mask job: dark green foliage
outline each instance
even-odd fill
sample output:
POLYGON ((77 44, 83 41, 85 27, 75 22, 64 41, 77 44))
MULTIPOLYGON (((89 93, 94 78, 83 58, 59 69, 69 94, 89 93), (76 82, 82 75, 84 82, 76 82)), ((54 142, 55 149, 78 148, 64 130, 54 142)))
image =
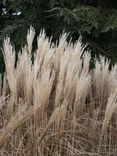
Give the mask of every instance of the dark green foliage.
MULTIPOLYGON (((6 36, 6 35, 11 36, 11 39, 16 46, 17 51, 22 47, 20 46, 25 44, 27 30, 32 24, 36 30, 37 35, 41 29, 45 29, 48 36, 53 36, 53 41, 56 42, 63 30, 68 33, 70 38, 72 37, 72 41, 75 42, 79 36, 82 36, 83 45, 87 44, 86 49, 91 49, 93 57, 101 53, 102 54, 112 59, 112 63, 117 62, 117 22, 117 0, 5 0, 0 2, 0 45, 2 44, 3 40, 6 36), (2 10, 6 8, 6 13, 2 10), (14 15, 20 12, 20 15, 14 15)), ((2 55, 0 51, 0 72, 2 71, 4 66, 3 64, 2 55)), ((36 41, 34 41, 34 47, 36 47, 36 41)))
POLYGON ((116 51, 117 47, 117 2, 115 1, 97 1, 95 0, 69 1, 73 3, 64 3, 67 1, 59 0, 57 4, 55 0, 53 0, 52 4, 52 8, 51 10, 58 20, 61 21, 62 25, 66 32, 70 32, 70 36, 72 36, 74 42, 78 37, 78 35, 82 35, 83 43, 86 44, 87 42, 88 46, 85 48, 93 50, 92 51, 92 56, 95 56, 95 54, 100 54, 100 53, 110 58, 111 58, 113 64, 117 59, 116 51))

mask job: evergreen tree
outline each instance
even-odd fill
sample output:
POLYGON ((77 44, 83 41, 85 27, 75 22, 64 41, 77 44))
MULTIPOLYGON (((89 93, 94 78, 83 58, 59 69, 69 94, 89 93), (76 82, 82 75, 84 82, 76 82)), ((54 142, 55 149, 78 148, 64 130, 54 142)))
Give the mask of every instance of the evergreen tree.
MULTIPOLYGON (((17 52, 21 47, 21 46, 25 44, 27 30, 31 25, 35 28, 37 36, 42 28, 46 30, 47 36, 53 36, 53 41, 56 42, 63 30, 68 33, 70 38, 72 37, 72 41, 75 42, 79 36, 82 36, 83 45, 87 45, 85 49, 91 49, 92 57, 101 53, 102 54, 112 59, 112 63, 117 62, 117 57, 116 53, 117 45, 117 1, 115 0, 57 0, 5 0, 0 3, 0 45, 2 45, 3 40, 6 35, 11 37, 12 42, 16 45, 17 52)), ((0 51, 0 73, 3 69, 3 63, 2 54, 0 51)), ((36 41, 34 41, 34 49, 36 46, 36 41)))

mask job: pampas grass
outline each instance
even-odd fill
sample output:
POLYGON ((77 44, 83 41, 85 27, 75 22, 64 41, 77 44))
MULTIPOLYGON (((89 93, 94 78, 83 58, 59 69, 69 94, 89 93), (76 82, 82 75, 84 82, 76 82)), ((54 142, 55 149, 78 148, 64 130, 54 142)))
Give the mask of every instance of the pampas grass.
POLYGON ((35 36, 35 31, 33 27, 31 27, 28 32, 27 37, 27 43, 18 54, 18 59, 15 63, 15 48, 11 45, 10 38, 5 38, 3 46, 3 53, 6 69, 4 75, 3 82, 0 75, 0 155, 7 156, 5 155, 16 156, 74 156, 72 155, 79 156, 97 156, 102 155, 107 156, 116 155, 117 141, 116 135, 117 133, 117 108, 116 110, 117 102, 117 64, 109 71, 109 61, 100 55, 100 59, 95 59, 95 68, 91 70, 89 68, 91 56, 89 52, 84 53, 79 40, 74 44, 66 42, 66 33, 61 36, 57 45, 51 43, 51 39, 48 39, 42 30, 37 38, 37 49, 34 53, 34 61, 32 64, 32 50, 33 40, 35 36))

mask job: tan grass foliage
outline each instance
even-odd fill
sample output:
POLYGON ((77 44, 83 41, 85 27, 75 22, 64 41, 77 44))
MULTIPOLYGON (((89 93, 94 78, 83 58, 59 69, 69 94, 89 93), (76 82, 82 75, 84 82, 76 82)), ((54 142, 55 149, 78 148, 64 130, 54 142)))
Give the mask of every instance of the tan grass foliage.
POLYGON ((3 81, 0 75, 0 156, 76 156, 96 156, 100 155, 109 156, 116 156, 117 152, 117 108, 116 110, 117 102, 117 64, 109 71, 109 61, 101 56, 99 60, 95 59, 95 68, 89 71, 89 66, 91 57, 89 52, 85 52, 84 54, 79 40, 74 44, 65 42, 67 35, 63 34, 60 38, 59 43, 56 45, 51 43, 51 42, 42 30, 37 40, 37 49, 34 53, 34 63, 32 63, 32 45, 35 34, 35 30, 31 27, 27 35, 27 43, 18 54, 18 59, 16 64, 15 57, 15 48, 12 46, 9 38, 5 39, 3 46, 3 52, 6 69, 3 81))

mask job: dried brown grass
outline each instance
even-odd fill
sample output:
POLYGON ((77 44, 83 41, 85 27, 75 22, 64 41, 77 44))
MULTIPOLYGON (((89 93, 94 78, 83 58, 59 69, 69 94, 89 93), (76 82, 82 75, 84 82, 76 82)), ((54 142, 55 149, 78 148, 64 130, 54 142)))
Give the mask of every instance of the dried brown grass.
POLYGON ((101 155, 108 156, 116 156, 117 142, 117 108, 116 110, 117 102, 117 65, 114 66, 110 72, 109 69, 109 61, 101 56, 100 59, 95 61, 95 69, 89 70, 90 57, 90 53, 87 52, 82 55, 83 52, 79 40, 74 45, 66 42, 66 34, 61 36, 58 45, 53 45, 50 40, 46 37, 44 32, 42 31, 37 39, 37 43, 38 47, 35 53, 34 60, 34 64, 32 64, 31 58, 32 48, 32 44, 35 34, 35 30, 31 27, 27 35, 27 44, 19 54, 17 63, 15 68, 15 51, 8 38, 4 41, 3 48, 3 52, 6 68, 3 83, 0 76, 0 155, 3 156, 60 156, 83 156, 97 156, 101 155))

